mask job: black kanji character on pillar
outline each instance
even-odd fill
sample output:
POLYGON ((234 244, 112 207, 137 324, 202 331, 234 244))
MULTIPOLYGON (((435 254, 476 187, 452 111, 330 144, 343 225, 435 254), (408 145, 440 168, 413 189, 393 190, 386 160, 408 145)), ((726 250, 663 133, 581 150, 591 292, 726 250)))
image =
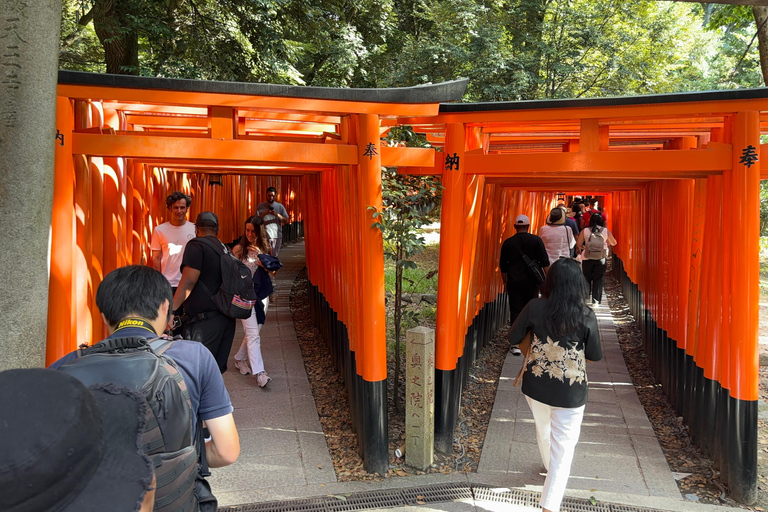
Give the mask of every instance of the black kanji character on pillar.
POLYGON ((459 171, 459 161, 460 157, 455 152, 453 155, 447 154, 445 160, 445 170, 453 170, 455 164, 455 170, 459 171))
POLYGON ((368 157, 372 160, 373 156, 377 155, 378 154, 374 143, 372 142, 371 142, 367 144, 366 149, 363 155, 368 157))
POLYGON ((752 145, 748 145, 742 152, 742 156, 739 163, 747 166, 748 168, 752 166, 755 162, 759 160, 756 152, 756 148, 752 145))
POLYGON ((64 134, 60 132, 61 131, 57 129, 56 135, 56 139, 61 147, 62 146, 64 145, 64 134))

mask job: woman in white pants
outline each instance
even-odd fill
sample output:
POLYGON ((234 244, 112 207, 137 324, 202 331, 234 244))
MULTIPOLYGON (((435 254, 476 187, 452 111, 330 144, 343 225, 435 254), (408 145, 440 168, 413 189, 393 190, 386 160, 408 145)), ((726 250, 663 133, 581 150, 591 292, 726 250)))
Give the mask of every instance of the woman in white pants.
MULTIPOLYGON (((263 324, 258 321, 256 308, 260 306, 257 304, 253 309, 249 318, 241 320, 245 332, 245 336, 235 357, 235 365, 243 375, 254 374, 257 378, 257 382, 260 387, 265 387, 271 380, 265 369, 260 346, 260 329, 263 324)), ((261 254, 272 254, 261 217, 253 216, 246 221, 244 234, 238 243, 233 249, 233 254, 244 262, 254 275, 263 265, 257 256, 261 254)), ((262 301, 264 314, 266 314, 269 302, 268 294, 262 301)))
POLYGON ((528 332, 532 330, 531 345, 525 362, 522 389, 534 417, 540 454, 547 473, 540 504, 545 512, 558 512, 566 487, 588 396, 586 361, 597 361, 603 358, 597 320, 594 312, 586 305, 587 283, 577 263, 571 259, 558 259, 551 267, 541 291, 544 297, 531 300, 522 311, 511 328, 509 338, 512 344, 520 343, 528 332))

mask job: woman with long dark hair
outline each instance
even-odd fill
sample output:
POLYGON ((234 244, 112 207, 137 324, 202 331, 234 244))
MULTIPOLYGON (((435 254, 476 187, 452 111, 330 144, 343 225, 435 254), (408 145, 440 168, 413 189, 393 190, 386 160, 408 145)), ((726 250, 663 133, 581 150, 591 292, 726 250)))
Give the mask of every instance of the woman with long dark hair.
POLYGON ((603 358, 596 314, 586 305, 587 284, 577 262, 571 259, 559 259, 552 265, 542 288, 543 297, 531 300, 516 319, 509 333, 510 344, 519 344, 530 330, 531 342, 524 365, 522 381, 522 391, 534 416, 538 447, 547 475, 540 504, 545 512, 558 512, 566 487, 588 396, 586 361, 597 361, 603 358))
MULTIPOLYGON (((256 309, 261 306, 258 304, 253 308, 250 318, 241 320, 245 334, 235 358, 235 365, 243 375, 254 374, 257 378, 257 382, 260 387, 265 387, 271 380, 265 369, 260 347, 260 330, 263 320, 260 324, 256 309)), ((259 258, 259 254, 271 254, 271 250, 262 218, 256 214, 246 220, 244 233, 240 240, 233 248, 233 254, 246 264, 254 276, 254 282, 257 283, 256 274, 264 267, 259 258)), ((268 295, 262 301, 264 316, 269 304, 269 299, 268 295)))
POLYGON ((589 221, 589 227, 580 232, 576 245, 576 253, 582 255, 582 267, 584 276, 588 283, 591 296, 592 304, 601 304, 609 246, 615 246, 617 242, 611 233, 605 226, 605 220, 598 210, 594 210, 589 221))

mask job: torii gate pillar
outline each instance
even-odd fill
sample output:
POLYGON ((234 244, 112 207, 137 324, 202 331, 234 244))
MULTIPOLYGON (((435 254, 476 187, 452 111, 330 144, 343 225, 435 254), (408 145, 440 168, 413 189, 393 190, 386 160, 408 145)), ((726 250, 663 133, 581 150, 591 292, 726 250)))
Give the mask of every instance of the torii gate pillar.
POLYGON ((5 1, 0 8, 0 118, 0 200, 0 240, 4 241, 0 263, 0 330, 4 333, 0 339, 0 370, 22 367, 43 367, 45 354, 48 283, 47 259, 53 185, 57 77, 61 4, 60 0, 37 0, 33 1, 5 1))

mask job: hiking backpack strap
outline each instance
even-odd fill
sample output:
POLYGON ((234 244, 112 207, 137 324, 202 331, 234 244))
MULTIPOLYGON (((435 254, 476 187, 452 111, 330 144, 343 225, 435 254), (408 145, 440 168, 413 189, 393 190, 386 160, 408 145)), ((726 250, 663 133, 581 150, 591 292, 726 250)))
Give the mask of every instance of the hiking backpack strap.
POLYGON ((146 337, 139 336, 125 337, 107 338, 91 346, 83 348, 77 350, 77 357, 81 357, 86 355, 98 353, 105 353, 122 350, 131 349, 149 349, 149 343, 146 337))
MULTIPOLYGON (((177 367, 177 363, 169 356, 165 356, 164 353, 173 345, 174 341, 163 338, 158 338, 149 343, 150 348, 157 356, 161 356, 168 364, 166 369, 180 388, 183 396, 189 405, 189 409, 195 417, 196 413, 193 409, 188 388, 180 372, 177 367)), ((193 420, 190 417, 190 425, 193 420)))

